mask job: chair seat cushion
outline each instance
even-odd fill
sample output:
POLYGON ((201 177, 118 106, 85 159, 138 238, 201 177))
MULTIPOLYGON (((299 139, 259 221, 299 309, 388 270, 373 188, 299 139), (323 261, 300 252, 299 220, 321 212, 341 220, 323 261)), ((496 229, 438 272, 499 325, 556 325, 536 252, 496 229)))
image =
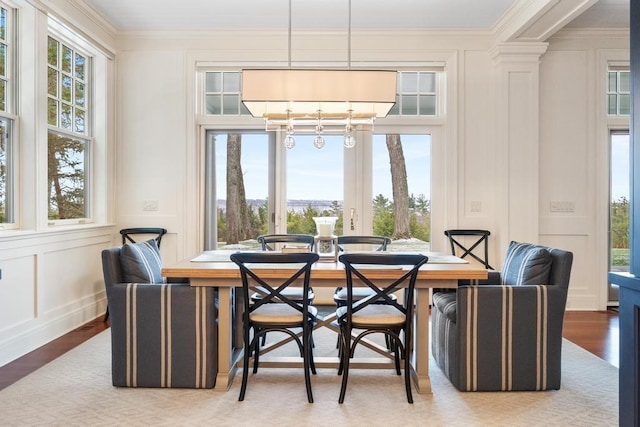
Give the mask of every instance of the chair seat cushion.
MULTIPOLYGON (((352 291, 354 300, 359 300, 368 296, 374 294, 373 289, 362 287, 357 288, 355 286, 352 291)), ((333 297, 335 301, 347 301, 347 288, 338 288, 335 292, 333 297)), ((393 301, 397 300, 397 297, 392 294, 390 296, 393 301)))
POLYGON ((165 281, 161 274, 162 266, 162 261, 159 249, 155 240, 152 239, 144 242, 123 245, 120 254, 120 261, 122 272, 122 279, 124 283, 164 283, 165 281))
POLYGON ((550 253, 545 247, 524 243, 520 243, 512 241, 509 245, 505 258, 501 274, 501 284, 511 286, 531 286, 549 284, 549 275, 551 270, 552 258, 550 253))
MULTIPOLYGON (((250 314, 251 321, 258 323, 269 324, 291 324, 302 323, 303 319, 302 313, 287 304, 279 303, 274 303, 272 304, 265 304, 258 308, 250 314)), ((312 316, 317 316, 317 308, 313 306, 308 306, 309 312, 312 316)))
POLYGON ((456 292, 434 292, 432 300, 433 306, 448 319, 454 323, 456 322, 457 308, 457 296, 456 292))
MULTIPOLYGON (((357 328, 360 325, 400 326, 405 322, 405 315, 393 306, 381 304, 374 305, 369 305, 352 315, 352 325, 357 328)), ((337 317, 339 318, 345 315, 347 311, 347 307, 339 307, 336 311, 337 317)))

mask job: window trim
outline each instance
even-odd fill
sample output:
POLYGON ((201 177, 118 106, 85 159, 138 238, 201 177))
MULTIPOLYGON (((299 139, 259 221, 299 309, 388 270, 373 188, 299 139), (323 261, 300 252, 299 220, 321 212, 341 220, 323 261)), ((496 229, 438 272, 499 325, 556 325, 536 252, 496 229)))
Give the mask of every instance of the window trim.
MULTIPOLYGON (((94 69, 96 49, 78 35, 54 20, 49 20, 48 30, 46 35, 47 39, 52 38, 60 43, 60 49, 63 44, 72 49, 74 53, 79 53, 86 58, 85 69, 85 123, 86 133, 74 132, 73 125, 71 130, 51 125, 45 120, 47 143, 49 133, 53 132, 77 139, 85 142, 84 155, 84 187, 85 209, 84 216, 80 218, 60 219, 49 219, 49 201, 50 191, 47 171, 46 186, 46 199, 41 202, 45 205, 47 227, 69 225, 90 224, 95 222, 94 202, 96 189, 94 184, 93 169, 93 164, 96 160, 93 153, 96 151, 94 146, 96 142, 94 133, 95 111, 94 105, 95 77, 95 69, 94 69)), ((45 105, 49 104, 50 95, 47 90, 45 105)), ((45 61, 47 69, 49 68, 48 57, 45 61)), ((74 78, 71 85, 75 84, 74 78)), ((57 99, 61 99, 58 95, 57 99)))
POLYGON ((7 142, 6 155, 7 162, 6 166, 5 211, 7 222, 0 222, 0 230, 11 230, 19 228, 19 210, 17 169, 18 157, 18 148, 19 134, 18 117, 14 114, 17 110, 18 76, 17 30, 18 26, 17 20, 18 14, 15 7, 0 0, 0 6, 7 11, 6 21, 7 29, 7 36, 5 40, 7 47, 7 53, 5 67, 7 88, 5 110, 0 112, 0 118, 7 120, 9 137, 7 142))

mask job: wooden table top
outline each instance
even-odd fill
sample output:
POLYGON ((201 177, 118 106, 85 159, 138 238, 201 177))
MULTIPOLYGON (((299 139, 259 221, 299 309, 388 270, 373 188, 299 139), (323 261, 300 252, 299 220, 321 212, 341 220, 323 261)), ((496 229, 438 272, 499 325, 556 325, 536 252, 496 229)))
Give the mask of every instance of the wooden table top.
MULTIPOLYGON (((167 266, 162 269, 162 276, 170 278, 240 279, 239 268, 233 262, 224 260, 224 255, 229 255, 232 251, 207 251, 202 254, 186 259, 175 264, 167 266), (207 258, 208 253, 211 257, 207 258)), ((430 258, 428 263, 422 266, 418 275, 418 280, 449 280, 484 279, 488 278, 488 272, 481 264, 469 263, 453 256, 434 253, 423 253, 430 258)), ((343 264, 339 262, 325 262, 315 262, 312 268, 312 279, 340 279, 345 277, 343 264)), ((269 264, 262 275, 266 278, 277 278, 288 277, 291 273, 291 267, 287 268, 287 264, 281 265, 269 264)), ((381 268, 379 269, 368 269, 371 279, 397 278, 399 269, 381 268)))

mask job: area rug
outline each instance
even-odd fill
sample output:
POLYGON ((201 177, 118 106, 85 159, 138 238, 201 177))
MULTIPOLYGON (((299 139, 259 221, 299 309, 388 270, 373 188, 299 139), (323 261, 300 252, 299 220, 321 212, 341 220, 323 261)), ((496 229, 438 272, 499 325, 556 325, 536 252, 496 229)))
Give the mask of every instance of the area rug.
MULTIPOLYGON (((345 404, 337 404, 341 380, 333 369, 320 369, 312 379, 315 404, 307 403, 302 372, 298 369, 261 369, 258 374, 250 376, 245 400, 238 403, 239 377, 227 393, 211 390, 114 388, 111 384, 110 330, 107 330, 0 392, 0 425, 5 426, 105 426, 122 425, 135 426, 194 425, 231 426, 297 426, 301 425, 336 426, 394 426, 398 425, 463 426, 614 426, 618 424, 618 369, 566 340, 563 344, 562 388, 558 391, 538 392, 489 392, 467 393, 458 392, 447 380, 431 359, 430 366, 433 393, 428 395, 414 394, 414 404, 407 404, 402 378, 387 370, 351 370, 345 404)), ((335 346, 335 335, 323 338, 327 345, 335 346)))

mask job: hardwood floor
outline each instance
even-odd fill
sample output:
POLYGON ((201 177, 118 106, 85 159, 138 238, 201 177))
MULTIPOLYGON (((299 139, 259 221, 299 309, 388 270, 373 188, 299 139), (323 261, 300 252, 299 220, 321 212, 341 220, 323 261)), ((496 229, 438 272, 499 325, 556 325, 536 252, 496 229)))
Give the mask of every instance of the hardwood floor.
MULTIPOLYGON (((619 360, 618 345, 619 341, 618 312, 613 310, 608 311, 586 312, 571 311, 566 313, 564 328, 564 337, 599 357, 618 367, 619 360)), ((104 323, 101 316, 77 329, 55 340, 0 368, 0 390, 5 388, 85 341, 108 328, 108 323, 104 323)))
POLYGON ((613 365, 619 368, 619 327, 618 314, 617 310, 610 309, 606 311, 571 311, 566 313, 563 331, 563 336, 570 341, 576 344, 613 365))

